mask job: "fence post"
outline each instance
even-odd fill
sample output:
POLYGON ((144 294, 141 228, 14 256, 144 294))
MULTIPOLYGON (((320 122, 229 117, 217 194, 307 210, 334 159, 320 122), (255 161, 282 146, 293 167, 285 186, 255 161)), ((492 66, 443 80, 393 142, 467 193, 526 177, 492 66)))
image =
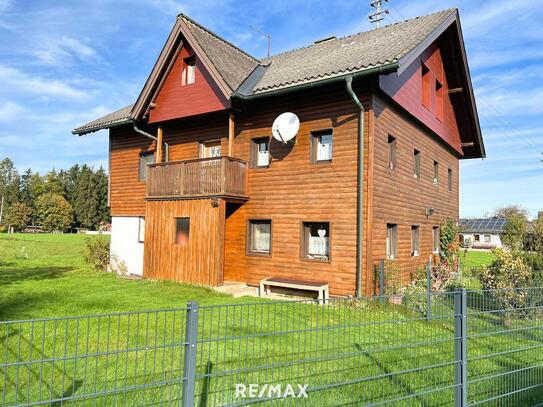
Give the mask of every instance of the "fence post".
POLYGON ((385 293, 385 263, 384 259, 381 259, 379 263, 379 291, 380 301, 384 303, 384 299, 383 297, 385 293))
POLYGON ((433 268, 432 261, 432 256, 429 256, 429 261, 426 267, 426 278, 427 282, 426 286, 427 290, 427 319, 430 320, 431 318, 431 295, 432 289, 431 282, 432 284, 431 278, 432 266, 433 268))
POLYGON ((465 289, 459 289, 454 294, 454 301, 455 323, 454 333, 455 341, 454 351, 455 365, 455 407, 464 407, 468 405, 468 397, 467 352, 467 294, 465 289))
POLYGON ((198 315, 199 305, 195 302, 188 302, 187 307, 186 327, 185 336, 184 365, 183 374, 182 399, 182 407, 193 407, 195 398, 195 385, 197 340, 198 332, 198 315))

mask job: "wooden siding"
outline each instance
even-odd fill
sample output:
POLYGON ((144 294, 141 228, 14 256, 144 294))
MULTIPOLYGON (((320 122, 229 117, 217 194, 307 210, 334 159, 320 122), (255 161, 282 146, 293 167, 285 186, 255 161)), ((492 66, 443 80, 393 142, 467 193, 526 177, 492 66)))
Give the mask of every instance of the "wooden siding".
POLYGON ((161 201, 150 201, 146 203, 146 216, 144 262, 144 277, 152 279, 162 279, 197 284, 215 286, 223 283, 223 253, 224 231, 225 203, 222 199, 218 201, 218 206, 214 207, 210 199, 195 199, 193 200, 161 201), (185 245, 174 245, 175 227, 175 218, 190 218, 189 242, 185 245))
POLYGON ((138 168, 139 164, 139 157, 142 152, 154 151, 155 146, 152 140, 134 132, 130 126, 110 128, 110 155, 111 159, 110 164, 110 207, 112 216, 144 216, 145 212, 145 204, 144 200, 146 183, 139 180, 138 168))
POLYGON ((458 128, 456 115, 448 92, 449 88, 448 78, 445 74, 444 62, 441 50, 436 43, 429 48, 399 76, 392 74, 380 77, 380 87, 395 101, 434 132, 459 153, 462 151, 460 134, 458 128), (422 77, 421 72, 423 63, 429 69, 430 109, 426 108, 423 104, 422 87, 422 77), (442 85, 443 103, 443 120, 438 119, 435 92, 435 80, 439 80, 442 85))
POLYGON ((184 59, 192 55, 192 51, 185 45, 181 50, 176 60, 166 78, 154 101, 155 107, 150 110, 149 122, 152 123, 181 118, 225 109, 230 106, 230 102, 226 100, 221 92, 197 56, 196 61, 195 83, 187 85, 182 85, 182 74, 184 63, 184 59))
MULTIPOLYGON (((241 110, 243 114, 236 115, 236 136, 234 146, 234 155, 245 160, 250 158, 251 140, 255 138, 270 137, 273 120, 279 114, 285 111, 292 111, 300 117, 301 126, 294 143, 284 146, 272 140, 270 149, 272 158, 269 168, 249 168, 248 192, 250 200, 238 207, 227 208, 225 247, 225 280, 241 281, 256 284, 265 277, 294 278, 310 281, 329 281, 331 294, 336 295, 354 294, 355 289, 356 227, 356 174, 358 119, 358 109, 347 93, 344 84, 340 86, 267 100, 241 110), (330 262, 325 262, 300 259, 301 225, 303 221, 319 221, 330 222, 331 238, 330 262), (272 254, 266 257, 246 254, 247 221, 251 219, 270 219, 272 223, 272 254), (310 164, 310 142, 311 132, 333 128, 333 159, 331 163, 310 164)), ((364 97, 358 87, 358 93, 368 108, 368 96, 364 97)))
MULTIPOLYGON (((372 258, 370 262, 376 263, 386 255, 386 223, 398 224, 398 262, 406 269, 413 269, 418 265, 426 262, 432 252, 432 228, 439 225, 446 218, 458 219, 459 209, 459 165, 457 154, 441 140, 407 114, 386 96, 374 95, 372 104, 375 117, 373 159, 373 186, 370 242, 372 246, 372 258), (388 167, 388 148, 387 143, 389 134, 397 139, 397 164, 394 170, 388 167), (420 229, 420 257, 411 257, 411 225, 418 225, 420 229), (420 178, 416 180, 413 174, 413 156, 414 148, 421 152, 420 178), (433 185, 433 161, 439 162, 439 186, 433 185), (448 190, 447 173, 449 167, 453 172, 452 192, 448 190), (425 213, 426 208, 434 208, 436 213, 427 219, 425 213)), ((403 278, 408 279, 407 273, 403 278)))

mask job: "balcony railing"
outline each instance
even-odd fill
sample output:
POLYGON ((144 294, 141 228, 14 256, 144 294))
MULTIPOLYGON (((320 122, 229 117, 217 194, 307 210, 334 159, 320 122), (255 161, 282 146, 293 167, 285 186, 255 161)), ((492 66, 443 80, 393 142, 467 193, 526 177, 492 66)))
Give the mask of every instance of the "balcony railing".
POLYGON ((147 198, 156 199, 206 197, 231 197, 247 199, 247 162, 242 160, 230 157, 218 157, 180 161, 175 161, 149 165, 147 176, 147 198))

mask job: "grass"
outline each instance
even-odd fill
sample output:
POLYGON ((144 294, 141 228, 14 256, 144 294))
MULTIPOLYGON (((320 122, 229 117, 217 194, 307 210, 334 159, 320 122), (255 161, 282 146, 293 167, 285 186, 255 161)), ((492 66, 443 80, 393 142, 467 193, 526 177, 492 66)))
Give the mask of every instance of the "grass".
MULTIPOLYGON (((434 297, 431 322, 416 310, 371 299, 334 301, 326 307, 296 302, 265 302, 247 298, 237 299, 204 288, 165 282, 127 281, 108 274, 94 272, 84 265, 81 257, 84 241, 81 236, 15 235, 0 237, 0 312, 3 319, 12 319, 107 313, 102 316, 54 319, 0 324, 0 367, 1 404, 20 404, 40 400, 50 405, 61 405, 60 399, 73 399, 72 404, 89 405, 170 405, 179 403, 184 363, 186 310, 182 309, 190 299, 204 305, 199 311, 196 362, 196 400, 199 406, 215 406, 240 402, 234 394, 235 383, 309 384, 311 390, 305 405, 383 405, 384 400, 398 399, 391 405, 414 406, 450 406, 454 399, 454 314, 452 293, 434 297), (142 311, 133 313, 115 314, 120 311, 142 311)), ((470 297, 469 352, 470 401, 476 401, 533 386, 530 390, 522 391, 486 404, 527 406, 542 400, 543 362, 540 313, 533 319, 514 319, 506 326, 481 292, 470 297)), ((288 399, 280 404, 299 405, 300 399, 288 399)))
POLYGON ((463 268, 468 270, 473 269, 477 269, 488 265, 494 260, 495 256, 491 251, 471 250, 467 249, 460 252, 460 263, 463 268))
MULTIPOLYGON (((118 312, 184 307, 189 300, 196 301, 202 304, 213 304, 241 302, 231 297, 206 288, 167 282, 135 281, 118 278, 114 275, 95 271, 85 264, 82 255, 87 238, 101 238, 81 235, 17 234, 12 235, 0 234, 0 289, 2 293, 0 300, 0 320, 8 320, 118 312)), ((243 303, 251 300, 244 298, 243 303)))

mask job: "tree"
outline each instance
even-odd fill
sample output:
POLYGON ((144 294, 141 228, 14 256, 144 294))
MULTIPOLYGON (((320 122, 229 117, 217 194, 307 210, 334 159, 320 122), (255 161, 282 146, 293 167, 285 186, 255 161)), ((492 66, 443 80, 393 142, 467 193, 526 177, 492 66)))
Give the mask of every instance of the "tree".
POLYGON ((32 209, 25 204, 26 203, 17 202, 12 204, 7 213, 5 219, 3 223, 7 226, 13 227, 15 231, 19 231, 23 229, 28 223, 30 219, 32 213, 32 209))
POLYGON ((96 228, 101 222, 110 223, 110 212, 108 206, 108 177, 106 173, 101 166, 95 174, 95 185, 97 192, 98 199, 97 208, 97 217, 95 225, 96 228))
POLYGON ((19 175, 13 163, 10 158, 4 158, 0 163, 0 200, 3 196, 4 200, 4 207, 7 208, 13 203, 18 201, 19 189, 19 175))
POLYGON ((75 202, 75 207, 76 219, 82 227, 92 228, 96 224, 98 199, 97 191, 94 184, 94 175, 92 169, 85 165, 83 165, 81 169, 81 176, 80 174, 77 190, 77 196, 75 202))
POLYGON ((70 227, 73 219, 73 210, 71 206, 61 194, 48 193, 40 196, 36 201, 36 214, 43 229, 47 231, 65 231, 70 227))
POLYGON ((502 218, 507 218, 513 215, 518 215, 522 217, 527 221, 529 213, 527 209, 519 205, 510 205, 501 207, 494 210, 492 214, 493 217, 502 218))
POLYGON ((507 220, 502 237, 503 243, 511 250, 516 252, 522 250, 523 241, 526 233, 528 221, 528 210, 518 205, 510 205, 505 207, 499 208, 494 211, 494 217, 504 218, 507 220))

